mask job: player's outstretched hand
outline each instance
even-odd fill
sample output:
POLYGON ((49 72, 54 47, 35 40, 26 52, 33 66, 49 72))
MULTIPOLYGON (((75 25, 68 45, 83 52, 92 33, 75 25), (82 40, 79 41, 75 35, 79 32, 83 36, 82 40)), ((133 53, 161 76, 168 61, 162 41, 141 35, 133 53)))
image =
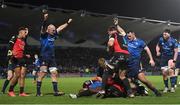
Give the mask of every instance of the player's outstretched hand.
POLYGON ((67 23, 68 23, 68 24, 72 22, 72 19, 70 18, 67 23))
POLYGON ((114 18, 113 21, 114 21, 114 25, 118 25, 118 18, 114 18))
POLYGON ((44 16, 44 21, 48 19, 48 13, 45 13, 44 16))

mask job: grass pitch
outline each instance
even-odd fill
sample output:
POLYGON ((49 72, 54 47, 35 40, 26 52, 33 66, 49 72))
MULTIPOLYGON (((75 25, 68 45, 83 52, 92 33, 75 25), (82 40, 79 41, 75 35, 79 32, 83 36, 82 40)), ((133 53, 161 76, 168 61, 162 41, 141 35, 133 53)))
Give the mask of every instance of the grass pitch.
MULTIPOLYGON (((70 78, 60 78, 59 81, 59 86, 60 90, 65 92, 67 94, 63 96, 54 97, 53 94, 52 84, 50 78, 45 78, 42 84, 42 93, 45 95, 42 97, 37 97, 35 96, 36 90, 36 85, 32 83, 33 79, 26 79, 26 84, 25 91, 31 95, 28 97, 19 97, 18 95, 19 89, 17 85, 15 90, 17 94, 17 96, 15 97, 10 97, 6 95, 8 94, 1 94, 0 97, 0 104, 180 104, 180 88, 179 86, 176 90, 176 93, 167 93, 162 95, 164 96, 160 97, 156 97, 149 89, 149 96, 143 96, 145 97, 139 96, 138 96, 132 99, 128 98, 112 98, 100 99, 96 99, 96 96, 77 98, 79 99, 73 99, 69 98, 68 94, 71 93, 77 93, 81 87, 83 82, 86 80, 87 80, 91 79, 87 77, 80 78, 82 77, 74 77, 70 78)), ((163 86, 162 77, 158 76, 148 76, 148 78, 159 90, 163 90, 163 86)), ((0 82, 0 88, 2 88, 2 84, 4 80, 1 79, 0 82)))

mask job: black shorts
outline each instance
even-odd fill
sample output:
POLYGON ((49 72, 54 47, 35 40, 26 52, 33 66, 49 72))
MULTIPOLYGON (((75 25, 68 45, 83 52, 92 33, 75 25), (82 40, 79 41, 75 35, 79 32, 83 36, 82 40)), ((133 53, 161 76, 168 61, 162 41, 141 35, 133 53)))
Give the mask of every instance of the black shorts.
POLYGON ((36 67, 35 66, 34 71, 39 72, 40 68, 41 67, 36 67))
POLYGON ((17 67, 27 67, 26 60, 25 58, 13 58, 11 59, 12 63, 12 64, 8 66, 11 66, 10 70, 11 69, 15 69, 17 67))
POLYGON ((119 89, 118 86, 119 85, 114 85, 110 86, 107 92, 107 97, 127 97, 127 95, 125 91, 119 89))
POLYGON ((110 60, 110 65, 112 65, 116 68, 114 69, 116 73, 117 72, 120 70, 127 70, 128 68, 128 63, 129 55, 128 54, 118 53, 114 53, 112 58, 110 60))
POLYGON ((13 71, 14 69, 14 65, 12 63, 12 59, 10 59, 9 58, 8 63, 7 71, 10 71, 8 70, 13 71))

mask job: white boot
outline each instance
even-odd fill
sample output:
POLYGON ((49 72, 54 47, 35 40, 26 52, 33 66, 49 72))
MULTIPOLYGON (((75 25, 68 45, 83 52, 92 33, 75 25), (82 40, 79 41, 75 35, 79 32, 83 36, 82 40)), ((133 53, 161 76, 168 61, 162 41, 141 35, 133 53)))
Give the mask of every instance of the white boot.
POLYGON ((175 93, 175 89, 172 87, 170 91, 170 92, 175 93))
POLYGON ((163 93, 167 93, 169 90, 169 88, 165 87, 163 91, 163 93))
POLYGON ((75 94, 69 94, 69 97, 73 99, 76 99, 77 97, 77 95, 75 94))

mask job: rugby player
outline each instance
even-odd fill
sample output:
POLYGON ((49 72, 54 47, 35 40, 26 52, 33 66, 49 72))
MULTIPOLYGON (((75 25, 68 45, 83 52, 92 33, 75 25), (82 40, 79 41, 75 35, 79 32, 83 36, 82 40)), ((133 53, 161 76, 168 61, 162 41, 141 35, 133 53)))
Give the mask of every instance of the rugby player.
POLYGON ((41 87, 43 78, 45 77, 48 71, 51 73, 51 76, 54 93, 54 96, 57 96, 64 95, 64 92, 60 92, 58 89, 58 74, 55 59, 55 53, 54 42, 58 36, 59 33, 71 23, 72 19, 69 19, 65 24, 61 25, 60 26, 56 28, 53 24, 51 24, 47 26, 48 13, 45 13, 43 17, 43 24, 41 28, 40 43, 41 43, 40 56, 40 71, 37 80, 37 91, 36 96, 42 96, 41 91, 41 87))
POLYGON ((170 80, 171 86, 170 92, 175 92, 175 81, 176 79, 174 74, 175 64, 177 60, 178 54, 178 45, 177 40, 172 37, 171 36, 171 31, 169 29, 165 29, 162 36, 160 37, 157 45, 156 46, 156 52, 157 56, 161 56, 160 64, 162 72, 164 83, 165 87, 163 92, 166 93, 169 91, 168 80, 168 76, 170 76, 170 80))

